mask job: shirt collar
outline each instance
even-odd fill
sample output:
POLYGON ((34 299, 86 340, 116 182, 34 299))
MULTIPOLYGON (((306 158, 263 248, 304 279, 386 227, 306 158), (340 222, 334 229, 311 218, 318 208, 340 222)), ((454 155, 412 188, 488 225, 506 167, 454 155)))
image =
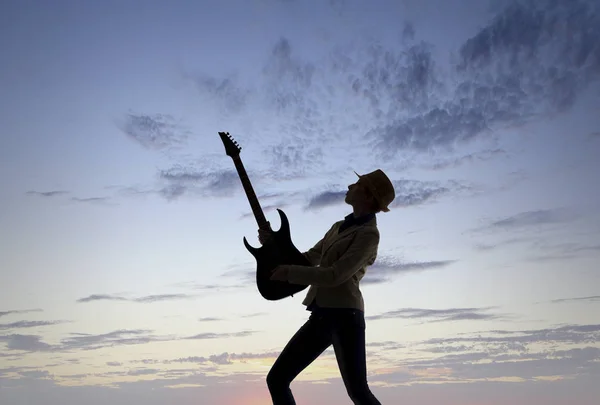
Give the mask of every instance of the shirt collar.
POLYGON ((345 217, 345 218, 344 222, 348 225, 361 225, 369 221, 374 218, 375 218, 375 214, 373 213, 366 214, 355 218, 352 212, 345 217))

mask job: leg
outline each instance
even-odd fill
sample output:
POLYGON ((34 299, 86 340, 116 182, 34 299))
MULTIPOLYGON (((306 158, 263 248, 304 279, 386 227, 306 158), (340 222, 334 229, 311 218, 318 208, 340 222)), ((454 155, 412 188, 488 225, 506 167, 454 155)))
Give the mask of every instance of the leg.
POLYGON ((291 383, 297 375, 315 360, 325 349, 331 345, 331 334, 328 326, 319 315, 311 314, 309 320, 298 330, 285 347, 273 365, 267 376, 267 384, 274 405, 296 405, 290 387, 291 383))
POLYGON ((341 374, 349 396, 355 405, 382 405, 371 392, 367 380, 365 337, 365 325, 364 314, 360 311, 352 311, 351 313, 341 315, 336 318, 332 334, 332 341, 341 374))

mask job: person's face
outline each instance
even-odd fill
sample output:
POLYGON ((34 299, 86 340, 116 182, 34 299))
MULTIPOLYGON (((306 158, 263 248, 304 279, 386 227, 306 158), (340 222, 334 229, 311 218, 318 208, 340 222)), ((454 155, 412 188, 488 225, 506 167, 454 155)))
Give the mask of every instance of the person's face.
POLYGON ((359 178, 356 182, 348 186, 348 191, 345 198, 346 202, 352 205, 365 206, 371 204, 373 198, 363 179, 359 178))

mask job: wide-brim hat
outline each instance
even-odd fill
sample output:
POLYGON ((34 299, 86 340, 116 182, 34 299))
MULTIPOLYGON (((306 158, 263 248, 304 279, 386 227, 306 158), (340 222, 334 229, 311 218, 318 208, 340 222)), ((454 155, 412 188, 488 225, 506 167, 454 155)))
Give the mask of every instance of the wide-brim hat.
POLYGON ((366 185, 378 203, 382 212, 389 212, 389 204, 395 199, 395 192, 394 187, 391 181, 385 173, 380 169, 379 169, 363 175, 359 175, 355 170, 354 172, 359 178, 364 179, 366 185))
POLYGON ((379 205, 380 211, 387 212, 390 210, 388 206, 396 197, 396 193, 394 189, 394 186, 389 178, 380 168, 367 174, 359 174, 354 172, 358 177, 365 180, 365 184, 379 205))

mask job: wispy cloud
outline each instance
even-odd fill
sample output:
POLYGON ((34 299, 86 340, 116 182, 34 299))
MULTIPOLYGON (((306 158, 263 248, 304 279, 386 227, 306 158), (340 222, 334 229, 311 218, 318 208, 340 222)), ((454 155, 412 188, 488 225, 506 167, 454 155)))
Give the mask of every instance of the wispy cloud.
POLYGON ((250 360, 270 358, 274 358, 278 356, 279 352, 250 353, 231 353, 225 352, 220 354, 207 356, 208 357, 198 356, 193 356, 164 361, 164 363, 192 363, 201 364, 205 363, 224 364, 230 364, 236 361, 244 362, 250 360))
POLYGON ((578 297, 570 298, 566 298, 556 299, 549 301, 552 303, 557 303, 574 302, 578 302, 587 301, 591 302, 600 301, 600 295, 595 296, 578 297))
POLYGON ((72 196, 71 201, 82 203, 86 203, 101 204, 107 203, 110 201, 110 197, 102 196, 104 197, 73 197, 72 196))
MULTIPOLYGON (((284 36, 274 42, 258 72, 253 71, 252 81, 241 73, 218 78, 203 74, 193 74, 192 81, 202 97, 212 101, 223 116, 278 134, 277 141, 265 147, 271 166, 287 172, 318 172, 329 160, 330 154, 337 154, 349 144, 377 155, 387 164, 394 164, 396 157, 436 150, 446 151, 475 140, 487 141, 500 134, 500 129, 518 126, 571 108, 582 91, 600 78, 597 74, 600 60, 594 38, 599 34, 600 16, 596 7, 586 0, 574 0, 567 5, 560 2, 529 1, 511 2, 456 49, 449 60, 436 59, 437 51, 434 45, 420 39, 414 26, 398 24, 397 37, 403 39, 390 46, 367 35, 336 42, 322 57, 313 56, 310 60, 297 51, 294 42, 284 36), (269 125, 252 118, 250 112, 258 110, 270 116, 269 125), (582 35, 571 35, 574 26, 582 35), (338 113, 342 101, 346 112, 338 113)), ((438 169, 479 159, 486 159, 503 154, 502 150, 488 146, 480 153, 468 154, 455 160, 439 161, 438 169)))
POLYGON ((405 308, 397 310, 389 311, 381 314, 365 317, 369 320, 394 319, 428 319, 428 322, 434 322, 476 320, 494 320, 502 318, 502 316, 485 312, 492 308, 459 308, 437 309, 405 308))
POLYGON ((67 321, 17 321, 19 322, 6 323, 0 324, 0 330, 20 329, 23 328, 31 328, 43 326, 48 326, 60 324, 67 321))
POLYGON ((444 354, 444 356, 402 361, 398 363, 414 371, 425 369, 448 369, 451 373, 437 376, 436 380, 475 380, 488 378, 515 377, 526 379, 532 379, 538 376, 554 376, 562 379, 584 374, 595 375, 600 371, 600 348, 597 343, 600 336, 600 325, 565 325, 552 328, 525 330, 494 330, 447 338, 433 338, 417 344, 426 352, 444 354))
POLYGON ((240 331, 242 332, 224 333, 215 333, 209 332, 197 334, 192 336, 186 337, 183 339, 195 340, 218 339, 223 338, 240 337, 244 337, 249 336, 258 332, 254 331, 240 331))
POLYGON ((388 281, 392 278, 403 274, 443 268, 453 264, 455 260, 428 261, 420 262, 408 262, 396 256, 390 255, 380 255, 372 266, 370 266, 364 278, 361 282, 366 285, 371 284, 377 284, 388 281))
POLYGON ((95 294, 79 299, 75 302, 81 303, 85 303, 95 301, 125 301, 141 303, 152 303, 156 302, 174 300, 189 299, 197 297, 197 295, 181 294, 164 294, 150 295, 134 298, 129 298, 122 296, 117 295, 101 294, 95 294))
POLYGON ((42 312, 42 309, 27 309, 25 310, 14 310, 4 311, 0 311, 0 317, 7 316, 7 315, 20 314, 35 312, 42 312))
POLYGON ((221 321, 225 320, 225 318, 217 317, 202 317, 198 319, 198 321, 203 322, 214 322, 221 321))
POLYGON ((187 139, 189 132, 181 123, 176 121, 174 117, 168 114, 140 114, 128 113, 117 123, 118 127, 130 138, 146 148, 158 150, 180 145, 187 139))
POLYGON ((180 337, 172 335, 155 335, 152 330, 132 329, 122 329, 106 333, 100 334, 76 333, 71 333, 56 344, 49 344, 42 341, 42 337, 35 335, 24 335, 20 334, 0 335, 0 343, 6 343, 6 349, 29 352, 69 352, 79 350, 95 350, 107 347, 148 344, 154 342, 161 342, 181 340, 201 340, 216 339, 237 338, 246 337, 259 332, 251 331, 227 332, 223 333, 217 332, 205 332, 190 336, 186 336, 180 337))
POLYGON ((521 212, 521 213, 491 222, 490 226, 498 228, 516 228, 548 224, 554 224, 564 222, 572 218, 569 214, 568 216, 565 210, 560 210, 540 209, 540 210, 521 212))
POLYGON ((31 190, 26 192, 26 194, 30 195, 34 195, 44 197, 52 197, 67 194, 70 192, 62 190, 42 191, 37 191, 31 190))

